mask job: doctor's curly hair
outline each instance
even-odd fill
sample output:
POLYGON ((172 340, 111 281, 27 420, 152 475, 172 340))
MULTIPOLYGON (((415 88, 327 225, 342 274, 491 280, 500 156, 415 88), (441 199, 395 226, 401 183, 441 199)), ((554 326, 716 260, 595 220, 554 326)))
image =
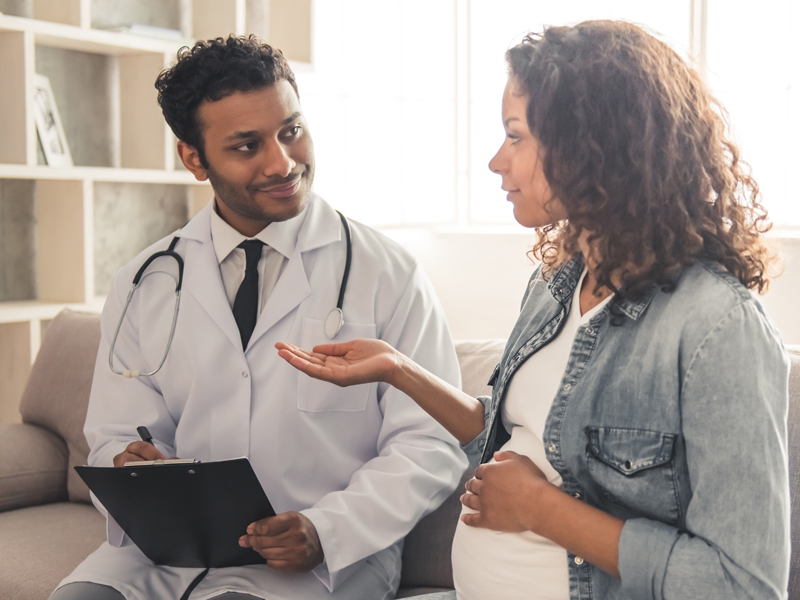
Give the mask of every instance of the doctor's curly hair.
POLYGON ((671 48, 633 24, 614 21, 587 21, 572 27, 548 27, 543 34, 528 34, 521 43, 509 49, 506 56, 512 81, 528 96, 527 119, 530 131, 543 147, 543 170, 553 194, 565 207, 568 220, 541 228, 531 254, 542 261, 545 278, 568 257, 580 252, 578 237, 587 229, 598 266, 597 284, 634 298, 653 282, 671 289, 681 269, 701 258, 719 262, 748 288, 764 293, 768 286, 767 271, 776 258, 765 246, 760 236, 771 228, 757 185, 728 132, 726 111, 710 93, 702 79, 671 48), (621 271, 621 289, 612 286, 611 273, 621 271))
POLYGON ((197 149, 201 163, 205 169, 209 167, 205 154, 201 127, 197 120, 197 110, 203 101, 217 101, 237 91, 244 92, 266 88, 281 80, 287 80, 299 97, 296 80, 288 62, 280 50, 264 43, 255 36, 230 36, 226 39, 220 38, 196 42, 192 48, 184 46, 178 51, 176 63, 160 73, 155 83, 158 94, 158 101, 165 119, 177 138, 197 149))

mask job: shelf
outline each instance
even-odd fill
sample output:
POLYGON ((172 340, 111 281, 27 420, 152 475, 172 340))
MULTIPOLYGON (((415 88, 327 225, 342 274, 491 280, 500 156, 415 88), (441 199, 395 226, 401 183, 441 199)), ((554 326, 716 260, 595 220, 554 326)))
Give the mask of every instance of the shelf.
POLYGON ((37 45, 109 55, 139 54, 145 52, 164 54, 172 54, 183 45, 192 46, 193 40, 164 40, 116 32, 105 31, 5 15, 0 12, 0 32, 28 32, 33 34, 37 45))
POLYGON ((192 174, 187 171, 170 171, 154 169, 133 169, 94 167, 52 167, 40 165, 32 166, 26 165, 0 164, 0 179, 60 180, 70 181, 85 180, 127 183, 144 183, 192 185, 205 186, 209 183, 197 181, 192 174))
POLYGON ((94 302, 77 304, 53 303, 34 301, 8 302, 0 302, 0 324, 52 319, 63 310, 67 308, 80 311, 101 313, 105 298, 97 298, 94 302))

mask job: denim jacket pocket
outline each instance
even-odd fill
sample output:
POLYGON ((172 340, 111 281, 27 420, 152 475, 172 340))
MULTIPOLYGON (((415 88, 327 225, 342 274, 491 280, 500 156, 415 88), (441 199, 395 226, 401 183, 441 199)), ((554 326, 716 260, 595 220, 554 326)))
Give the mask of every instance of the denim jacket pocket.
MULTIPOLYGON (((599 487, 601 495, 610 502, 628 508, 638 515, 656 519, 669 524, 677 524, 681 519, 673 457, 677 434, 637 429, 588 426, 585 430, 587 441, 586 459, 588 471, 599 487)), ((635 515, 625 510, 625 518, 635 515)))

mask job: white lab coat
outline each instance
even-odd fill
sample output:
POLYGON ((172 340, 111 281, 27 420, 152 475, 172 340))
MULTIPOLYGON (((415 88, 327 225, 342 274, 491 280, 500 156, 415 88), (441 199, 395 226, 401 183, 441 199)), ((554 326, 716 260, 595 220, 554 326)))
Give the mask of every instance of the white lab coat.
MULTIPOLYGON (((102 335, 85 429, 92 465, 111 466, 113 457, 138 438, 135 427, 146 424, 163 454, 207 461, 247 456, 276 511, 300 510, 315 524, 326 558, 311 574, 282 574, 262 565, 212 570, 191 596, 199 600, 227 591, 239 591, 265 598, 392 598, 399 581, 402 539, 420 518, 437 507, 454 489, 467 463, 455 440, 407 397, 383 383, 341 388, 304 376, 279 358, 273 344, 284 340, 308 349, 326 341, 323 320, 336 304, 346 256, 344 233, 337 213, 319 197, 311 196, 293 252, 259 318, 245 353, 242 349, 239 333, 223 287, 210 233, 211 203, 180 231, 176 250, 185 260, 182 300, 174 340, 163 370, 150 378, 128 379, 112 374, 108 366, 108 349, 135 272, 149 255, 168 246, 171 237, 158 242, 123 268, 115 279, 102 316, 102 335)), ((353 258, 343 309, 345 323, 335 341, 376 337, 384 340, 452 384, 460 385, 459 369, 444 316, 430 284, 413 258, 396 244, 366 226, 351 221, 353 258)), ((113 586, 129 599, 178 598, 200 570, 154 567, 109 519, 109 539, 62 582, 91 581, 113 586)), ((174 307, 174 281, 164 273, 177 273, 174 261, 159 258, 136 293, 116 342, 116 365, 148 372, 156 367, 164 351, 174 307)))

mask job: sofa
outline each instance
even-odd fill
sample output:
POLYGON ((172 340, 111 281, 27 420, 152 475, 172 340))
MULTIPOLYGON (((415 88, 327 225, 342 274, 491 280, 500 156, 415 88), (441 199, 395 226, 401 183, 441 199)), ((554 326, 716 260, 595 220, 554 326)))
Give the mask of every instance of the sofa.
MULTIPOLYGON (((0 424, 0 600, 45 600, 61 580, 105 540, 105 519, 90 502, 89 491, 72 467, 86 463, 89 448, 82 432, 100 335, 100 315, 64 310, 49 324, 19 404, 23 423, 0 424)), ((404 546, 402 578, 398 598, 430 592, 452 589, 450 546, 460 509, 458 498, 463 488, 463 480, 454 494, 438 509, 421 520, 407 537, 404 546)), ((461 341, 457 346, 464 390, 473 395, 489 394, 491 390, 485 383, 503 351, 503 340, 461 341)))
MULTIPOLYGON (((86 463, 88 446, 82 433, 100 333, 98 315, 64 310, 48 327, 21 400, 22 423, 0 425, 0 600, 42 600, 47 598, 58 582, 105 539, 105 520, 89 501, 89 492, 72 467, 86 463)), ((452 589, 450 547, 460 509, 459 497, 464 485, 460 485, 441 507, 421 520, 407 537, 404 545, 402 577, 398 598, 452 589)), ((800 379, 800 351, 799 347, 790 349, 792 364, 790 387, 789 437, 792 526, 792 548, 800 548, 800 379)), ((491 393, 486 382, 503 349, 504 340, 457 341, 456 346, 465 391, 474 396, 491 393)), ((792 555, 788 598, 800 600, 800 551, 792 555)))

